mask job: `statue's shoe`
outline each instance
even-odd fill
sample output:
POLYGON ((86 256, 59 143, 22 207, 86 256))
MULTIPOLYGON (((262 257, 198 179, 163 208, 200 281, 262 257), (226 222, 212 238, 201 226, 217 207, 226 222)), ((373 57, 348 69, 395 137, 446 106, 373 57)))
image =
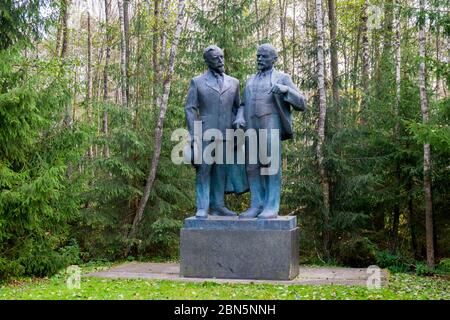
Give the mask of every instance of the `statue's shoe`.
POLYGON ((225 207, 219 207, 217 208, 213 208, 210 214, 212 215, 219 216, 234 216, 238 215, 234 212, 225 207))
POLYGON ((256 217, 259 219, 274 219, 278 217, 278 212, 276 211, 265 209, 256 217))
POLYGON ((198 209, 200 210, 197 210, 195 217, 199 219, 207 219, 208 215, 207 210, 203 209, 198 209))
POLYGON ((262 207, 252 207, 247 210, 239 215, 239 218, 255 218, 263 211, 262 207))

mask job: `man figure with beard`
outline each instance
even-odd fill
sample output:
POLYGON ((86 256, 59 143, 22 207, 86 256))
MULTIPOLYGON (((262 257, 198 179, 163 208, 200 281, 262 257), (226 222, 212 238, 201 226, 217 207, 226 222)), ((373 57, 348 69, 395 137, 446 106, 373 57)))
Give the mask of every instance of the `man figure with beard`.
MULTIPOLYGON (((204 133, 209 129, 218 129, 222 135, 223 151, 225 147, 226 130, 233 128, 235 118, 240 107, 239 80, 224 74, 224 58, 223 51, 215 45, 211 45, 204 50, 203 57, 209 69, 205 73, 192 79, 189 88, 185 110, 187 124, 192 146, 196 143, 202 153, 209 144, 221 142, 212 138, 207 141, 203 141, 204 133), (202 125, 201 136, 195 136, 194 123, 202 125)), ((229 170, 233 164, 225 164, 225 151, 221 160, 216 157, 215 162, 211 164, 205 163, 204 159, 198 164, 193 163, 196 168, 196 218, 207 218, 209 208, 211 215, 230 216, 235 216, 236 214, 224 206, 224 191, 241 193, 247 191, 245 174, 235 174, 240 170, 229 170), (226 186, 231 186, 232 190, 226 190, 226 186)))

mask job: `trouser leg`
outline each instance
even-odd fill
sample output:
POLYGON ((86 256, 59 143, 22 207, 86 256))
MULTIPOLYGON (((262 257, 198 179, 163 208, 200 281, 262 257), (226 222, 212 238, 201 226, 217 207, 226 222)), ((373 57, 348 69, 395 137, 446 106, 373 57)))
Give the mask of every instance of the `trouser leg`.
POLYGON ((210 181, 212 165, 201 163, 196 171, 196 199, 197 211, 202 209, 206 210, 209 208, 210 196, 210 185, 211 185, 210 181))
POLYGON ((264 203, 264 208, 269 210, 278 212, 280 206, 281 186, 281 170, 278 170, 278 174, 270 175, 265 176, 265 181, 266 191, 264 203))
POLYGON ((262 207, 264 202, 265 192, 263 183, 262 178, 260 174, 260 169, 258 165, 247 165, 246 168, 248 181, 250 189, 251 195, 251 202, 250 206, 253 208, 262 207))
POLYGON ((278 212, 280 206, 281 186, 281 146, 280 131, 279 129, 281 124, 278 116, 271 115, 266 118, 262 119, 262 127, 267 128, 266 149, 267 147, 267 154, 270 158, 270 163, 265 166, 267 175, 263 175, 264 184, 265 188, 264 209, 267 210, 278 212))
POLYGON ((258 149, 258 140, 253 140, 247 139, 245 144, 246 158, 246 167, 247 177, 250 189, 251 195, 251 202, 250 207, 255 208, 262 207, 264 202, 265 192, 262 178, 260 174, 260 167, 259 160, 257 155, 258 149), (250 146, 250 142, 252 144, 256 144, 256 146, 250 146), (256 151, 256 155, 254 154, 256 151))
POLYGON ((211 173, 210 202, 210 208, 217 208, 224 207, 224 200, 226 176, 226 164, 213 164, 211 173))
POLYGON ((211 165, 202 164, 197 168, 196 177, 196 204, 198 210, 203 209, 207 210, 209 208, 210 196, 210 179, 211 165))

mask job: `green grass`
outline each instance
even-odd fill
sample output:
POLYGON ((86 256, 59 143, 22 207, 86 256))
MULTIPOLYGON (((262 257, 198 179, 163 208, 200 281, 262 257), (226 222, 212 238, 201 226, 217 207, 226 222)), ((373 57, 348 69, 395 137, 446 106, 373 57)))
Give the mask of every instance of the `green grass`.
MULTIPOLYGON (((353 299, 450 299, 450 281, 442 278, 432 277, 423 277, 407 274, 390 274, 388 286, 380 289, 369 289, 359 286, 321 285, 280 285, 258 284, 218 284, 210 282, 198 283, 189 283, 174 281, 137 280, 89 278, 82 278, 81 289, 70 289, 65 285, 65 274, 61 273, 53 277, 37 279, 33 278, 17 279, 0 287, 0 300, 15 299, 109 299, 244 299, 298 299, 302 300, 321 299, 335 299, 340 300, 353 299)), ((83 273, 104 268, 108 266, 104 264, 102 266, 94 265, 83 266, 83 273)))

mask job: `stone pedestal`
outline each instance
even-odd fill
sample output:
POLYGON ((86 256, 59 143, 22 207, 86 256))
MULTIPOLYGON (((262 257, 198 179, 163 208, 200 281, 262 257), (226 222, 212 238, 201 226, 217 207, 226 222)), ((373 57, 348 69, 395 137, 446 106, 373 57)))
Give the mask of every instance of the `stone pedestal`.
POLYGON ((299 258, 298 229, 295 216, 284 216, 269 220, 253 219, 240 219, 236 217, 225 217, 209 216, 208 219, 187 218, 181 231, 180 242, 181 240, 180 251, 181 260, 180 267, 180 275, 184 277, 211 278, 251 279, 288 280, 295 278, 299 271, 299 258))

